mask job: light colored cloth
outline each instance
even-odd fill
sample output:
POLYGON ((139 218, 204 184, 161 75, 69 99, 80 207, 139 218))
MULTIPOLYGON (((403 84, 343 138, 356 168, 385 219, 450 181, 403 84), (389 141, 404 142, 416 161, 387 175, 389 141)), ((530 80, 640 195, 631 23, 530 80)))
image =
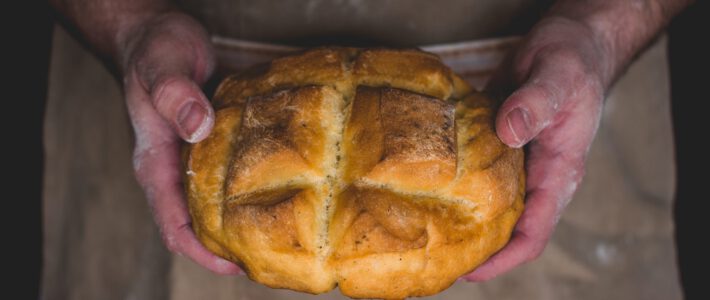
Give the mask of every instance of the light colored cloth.
MULTIPOLYGON (((100 63, 62 30, 57 28, 54 35, 48 103, 45 127, 46 164, 44 199, 45 266, 43 272, 42 299, 312 299, 310 295, 266 288, 243 277, 218 277, 184 257, 171 255, 163 247, 142 192, 134 180, 131 165, 132 135, 119 85, 107 72, 100 63)), ((682 299, 673 240, 672 205, 675 181, 669 99, 668 71, 665 39, 660 39, 634 62, 609 93, 599 131, 590 153, 585 180, 563 216, 546 250, 539 259, 489 282, 477 284, 459 282, 433 299, 682 299)), ((336 290, 315 299, 343 299, 336 290)))
MULTIPOLYGON (((455 72, 477 89, 482 90, 486 83, 497 67, 505 57, 506 53, 521 41, 521 37, 515 36, 485 39, 447 44, 424 45, 417 48, 436 54, 455 72)), ((269 61, 275 58, 299 51, 304 48, 277 44, 256 42, 218 36, 213 36, 212 40, 218 61, 217 76, 225 76, 232 73, 242 71, 251 66, 269 61)))

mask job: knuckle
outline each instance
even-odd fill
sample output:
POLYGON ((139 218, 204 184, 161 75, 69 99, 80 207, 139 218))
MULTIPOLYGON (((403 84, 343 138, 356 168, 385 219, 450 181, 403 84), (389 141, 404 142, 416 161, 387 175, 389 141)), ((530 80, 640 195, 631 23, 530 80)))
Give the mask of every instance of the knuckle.
MULTIPOLYGON (((133 172, 135 177, 139 183, 143 184, 147 183, 150 174, 148 169, 143 167, 149 154, 149 148, 143 145, 139 146, 137 145, 136 148, 132 157, 133 172)), ((139 141, 137 141, 138 144, 142 143, 139 141)))
POLYGON ((579 68, 584 65, 584 61, 581 54, 576 49, 568 47, 560 47, 551 51, 550 55, 556 59, 561 64, 571 67, 575 68, 579 68))
POLYGON ((512 63, 509 68, 510 75, 512 79, 515 84, 522 84, 528 76, 530 69, 530 64, 529 62, 532 58, 530 54, 526 52, 522 51, 517 53, 517 55, 513 59, 512 63))
POLYGON ((528 263, 536 260, 541 256, 543 252, 542 249, 536 249, 532 251, 531 251, 524 261, 526 263, 528 263))
POLYGON ((164 97, 165 93, 170 91, 179 87, 178 78, 171 76, 164 76, 161 78, 154 78, 152 88, 148 91, 151 93, 154 106, 158 108, 166 104, 167 100, 170 100, 169 97, 164 97))
POLYGON ((136 180, 141 187, 144 191, 150 186, 150 177, 147 171, 146 172, 144 167, 143 169, 142 163, 143 163, 141 159, 134 159, 134 176, 136 180))
POLYGON ((175 226, 165 225, 161 226, 161 235, 164 243, 169 251, 176 254, 181 255, 185 255, 185 250, 182 243, 189 243, 190 237, 188 233, 190 230, 190 222, 182 225, 174 227, 175 226))
POLYGON ((602 105, 604 97, 604 89, 600 79, 589 76, 585 83, 584 90, 589 98, 594 104, 598 105, 602 105))
POLYGON ((554 47, 550 47, 548 51, 541 51, 542 59, 553 61, 556 65, 564 67, 563 71, 566 75, 572 77, 570 78, 574 82, 580 82, 584 79, 588 78, 590 73, 592 75, 592 64, 588 63, 589 58, 583 54, 580 50, 574 47, 566 46, 556 46, 554 47))
POLYGON ((134 176, 138 182, 142 185, 146 182, 147 178, 146 173, 143 169, 142 166, 142 160, 140 156, 134 156, 133 161, 133 172, 134 176))
POLYGON ((171 115, 175 113, 177 108, 185 101, 189 99, 202 99, 196 94, 199 89, 194 87, 194 83, 188 79, 181 75, 175 75, 171 74, 162 76, 155 83, 151 92, 151 98, 154 106, 165 118, 165 114, 171 115))
POLYGON ((163 242, 166 247, 170 252, 178 254, 181 254, 181 249, 177 240, 173 235, 164 233, 162 236, 163 242))
POLYGON ((524 262, 527 263, 537 260, 543 253, 546 245, 546 241, 536 241, 533 245, 533 246, 531 250, 528 254, 524 262))

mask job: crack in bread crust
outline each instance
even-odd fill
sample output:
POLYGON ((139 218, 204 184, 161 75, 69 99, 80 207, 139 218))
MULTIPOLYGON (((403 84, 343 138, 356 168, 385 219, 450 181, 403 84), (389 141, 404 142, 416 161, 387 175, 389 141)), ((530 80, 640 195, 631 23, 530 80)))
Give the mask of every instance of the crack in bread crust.
POLYGON ((460 276, 473 269, 505 244, 522 210, 524 191, 523 150, 509 148, 498 140, 493 129, 495 104, 483 94, 474 91, 434 55, 415 50, 319 48, 280 59, 226 79, 220 84, 213 100, 217 112, 214 130, 206 140, 187 148, 185 181, 193 227, 199 239, 213 252, 239 264, 252 279, 272 287, 292 289, 312 293, 323 293, 337 286, 349 297, 390 298, 431 295, 448 287, 460 276))

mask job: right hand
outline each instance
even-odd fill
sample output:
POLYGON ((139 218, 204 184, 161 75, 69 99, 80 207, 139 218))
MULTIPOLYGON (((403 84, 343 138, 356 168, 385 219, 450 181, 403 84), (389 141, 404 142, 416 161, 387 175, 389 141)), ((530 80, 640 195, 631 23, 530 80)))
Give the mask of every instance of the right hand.
POLYGON ((544 250, 564 209, 571 200, 585 173, 585 160, 599 125, 606 85, 609 81, 603 67, 612 64, 609 54, 603 51, 599 40, 584 24, 572 19, 553 16, 541 20, 530 32, 512 56, 504 63, 487 88, 491 90, 503 89, 506 99, 499 108, 496 119, 496 132, 501 141, 511 147, 519 148, 528 143, 526 155, 526 192, 525 207, 507 245, 465 278, 472 281, 485 281, 507 272, 522 264, 536 259, 544 250))
POLYGON ((178 12, 167 12, 143 19, 124 32, 118 47, 117 60, 123 71, 124 89, 129 114, 135 133, 134 166, 136 177, 146 194, 156 222, 160 229, 163 240, 169 250, 175 253, 187 256, 197 263, 218 274, 239 274, 241 270, 235 264, 217 256, 206 249, 197 239, 192 229, 182 182, 180 155, 181 140, 191 143, 199 142, 208 136, 214 123, 214 111, 200 87, 212 73, 215 64, 213 51, 205 30, 192 18, 178 12))

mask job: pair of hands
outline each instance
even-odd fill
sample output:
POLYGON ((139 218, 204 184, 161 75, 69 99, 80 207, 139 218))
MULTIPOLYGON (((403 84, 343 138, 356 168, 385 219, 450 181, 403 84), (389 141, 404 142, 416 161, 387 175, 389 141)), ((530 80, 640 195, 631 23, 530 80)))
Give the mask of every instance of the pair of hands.
MULTIPOLYGON (((530 146, 527 156, 527 192, 526 207, 507 246, 472 273, 463 277, 468 280, 479 281, 490 279, 540 255, 544 248, 563 209, 571 198, 584 173, 584 161, 599 122, 605 83, 598 67, 604 58, 598 42, 588 28, 578 22, 564 18, 548 18, 539 23, 530 33, 520 48, 504 65, 492 81, 500 91, 516 88, 499 110, 496 121, 496 130, 501 140, 512 147, 530 146)), ((197 22, 183 14, 172 12, 151 18, 128 35, 120 61, 123 65, 125 95, 136 137, 134 166, 137 178, 146 193, 166 246, 172 251, 189 257, 199 264, 219 274, 237 274, 241 271, 236 265, 213 254, 201 245, 193 233, 183 191, 179 147, 183 140, 194 144, 207 137, 214 122, 214 112, 200 88, 213 70, 215 59, 206 33, 197 22)))
MULTIPOLYGON (((569 203, 583 176, 585 159, 599 123, 605 92, 614 78, 643 47, 679 12, 689 4, 690 0, 667 0, 583 1, 559 0, 528 34, 522 43, 502 66, 491 82, 489 91, 503 91, 506 100, 499 109, 496 119, 496 131, 502 141, 513 148, 528 145, 526 158, 527 180, 526 207, 514 230, 512 238, 505 247, 464 279, 471 281, 485 281, 534 259, 542 253, 565 206, 569 203)), ((136 136, 134 166, 137 178, 146 193, 166 245, 173 252, 187 256, 199 264, 219 274, 237 274, 241 271, 236 265, 209 252, 195 237, 183 192, 179 147, 183 140, 194 144, 207 137, 214 123, 214 112, 200 88, 213 71, 215 60, 207 35, 202 26, 186 15, 167 9, 140 15, 140 21, 109 24, 101 28, 109 34, 95 34, 94 45, 102 46, 122 69, 127 104, 136 136)), ((77 19, 78 24, 92 40, 92 20, 81 23, 81 6, 61 6, 66 2, 80 2, 85 0, 63 0, 58 7, 77 19)), ((166 2, 162 0, 133 0, 125 2, 135 6, 129 15, 146 3, 166 2)))

